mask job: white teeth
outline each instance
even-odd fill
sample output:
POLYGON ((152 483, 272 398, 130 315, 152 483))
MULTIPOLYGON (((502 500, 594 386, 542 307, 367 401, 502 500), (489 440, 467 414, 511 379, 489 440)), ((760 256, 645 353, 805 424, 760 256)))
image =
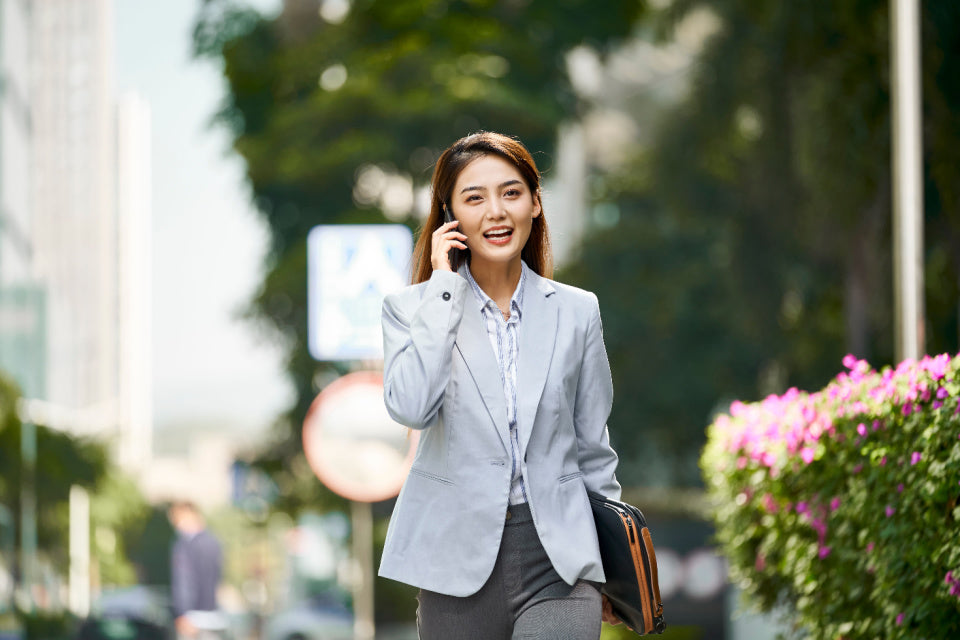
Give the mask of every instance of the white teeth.
POLYGON ((512 230, 506 229, 508 230, 503 230, 491 231, 484 234, 486 237, 497 238, 504 237, 512 233, 512 230))

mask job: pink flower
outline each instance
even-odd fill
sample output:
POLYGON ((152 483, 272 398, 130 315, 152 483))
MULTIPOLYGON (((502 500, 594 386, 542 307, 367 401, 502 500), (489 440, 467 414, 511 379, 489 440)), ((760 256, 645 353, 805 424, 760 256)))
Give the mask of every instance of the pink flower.
POLYGON ((904 613, 901 612, 896 618, 896 625, 900 627, 903 623, 904 617, 904 613))
POLYGON ((911 456, 911 465, 915 465, 921 460, 922 456, 923 455, 919 452, 913 452, 911 456))
POLYGON ((801 449, 800 454, 803 461, 807 464, 809 464, 813 461, 815 453, 814 449, 809 447, 805 447, 801 449))
POLYGON ((890 505, 887 505, 885 509, 885 513, 887 518, 891 517, 895 514, 896 510, 895 508, 890 505))
POLYGON ((802 501, 797 503, 796 508, 796 513, 801 514, 809 513, 808 502, 802 501))
POLYGON ((904 489, 904 485, 901 483, 900 483, 897 488, 897 492, 900 493, 902 493, 904 489))
POLYGON ((933 402, 931 406, 935 410, 940 409, 943 405, 944 404, 940 401, 938 400, 933 402))
POLYGON ((872 553, 874 546, 875 546, 873 542, 869 542, 866 547, 867 554, 868 553, 872 553))
POLYGON ((852 370, 856 368, 857 362, 857 358, 852 354, 847 354, 842 360, 842 365, 848 369, 852 370))
POLYGON ((941 387, 937 390, 936 397, 938 400, 942 400, 946 398, 948 396, 948 392, 945 387, 941 387))
POLYGON ((825 534, 826 530, 826 523, 822 518, 816 517, 811 522, 811 527, 821 535, 821 536, 825 534))
POLYGON ((887 462, 887 457, 885 456, 883 456, 880 461, 880 466, 885 466, 887 462))
POLYGON ((941 379, 945 376, 947 368, 949 364, 950 358, 947 354, 942 354, 933 358, 925 358, 924 364, 927 371, 929 371, 932 377, 937 380, 941 379))
POLYGON ((841 501, 839 497, 835 497, 831 500, 830 505, 830 511, 836 511, 839 507, 841 503, 841 501))
POLYGON ((913 403, 908 401, 904 406, 902 409, 902 414, 905 416, 910 415, 913 411, 913 403))
POLYGON ((867 434, 867 429, 864 423, 860 423, 857 427, 857 432, 861 437, 865 437, 867 434))
POLYGON ((828 546, 820 546, 818 550, 818 558, 822 559, 826 558, 830 553, 832 549, 828 546))
POLYGON ((852 469, 852 473, 854 474, 858 474, 861 472, 863 468, 863 464, 859 463, 852 469))
POLYGON ((763 505, 766 510, 771 513, 777 513, 778 507, 776 501, 770 493, 766 493, 763 498, 763 505))

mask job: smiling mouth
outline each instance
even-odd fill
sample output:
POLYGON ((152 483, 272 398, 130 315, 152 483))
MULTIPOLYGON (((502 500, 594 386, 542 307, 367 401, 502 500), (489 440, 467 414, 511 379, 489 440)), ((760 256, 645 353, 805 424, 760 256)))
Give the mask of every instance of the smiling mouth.
POLYGON ((513 230, 508 228, 502 228, 489 231, 483 234, 486 239, 493 240, 506 240, 512 236, 513 230))

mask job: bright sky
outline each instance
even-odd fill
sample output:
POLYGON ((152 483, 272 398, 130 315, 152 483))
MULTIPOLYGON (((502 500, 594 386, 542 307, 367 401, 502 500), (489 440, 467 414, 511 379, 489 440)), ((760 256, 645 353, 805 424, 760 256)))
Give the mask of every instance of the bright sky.
MULTIPOLYGON (((117 92, 136 91, 149 102, 152 114, 153 214, 153 339, 154 413, 157 428, 179 423, 214 420, 247 429, 260 429, 289 403, 292 392, 283 374, 280 352, 259 338, 251 325, 235 318, 258 282, 267 234, 251 205, 242 161, 232 153, 226 132, 208 125, 224 93, 222 78, 214 63, 191 60, 191 26, 200 0, 167 0, 160 2, 115 0, 117 92)), ((249 4, 269 13, 277 11, 281 0, 247 0, 249 4)))

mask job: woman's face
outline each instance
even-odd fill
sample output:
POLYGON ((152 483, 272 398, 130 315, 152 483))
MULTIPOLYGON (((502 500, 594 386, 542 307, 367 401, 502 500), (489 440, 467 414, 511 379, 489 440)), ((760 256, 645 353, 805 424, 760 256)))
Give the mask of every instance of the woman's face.
POLYGON ((521 252, 530 235, 533 219, 541 214, 540 201, 531 191, 520 172, 515 166, 497 155, 484 155, 470 162, 461 172, 457 179, 450 199, 454 216, 460 221, 459 231, 467 236, 466 243, 471 253, 471 268, 475 270, 499 266, 520 260, 521 252))

